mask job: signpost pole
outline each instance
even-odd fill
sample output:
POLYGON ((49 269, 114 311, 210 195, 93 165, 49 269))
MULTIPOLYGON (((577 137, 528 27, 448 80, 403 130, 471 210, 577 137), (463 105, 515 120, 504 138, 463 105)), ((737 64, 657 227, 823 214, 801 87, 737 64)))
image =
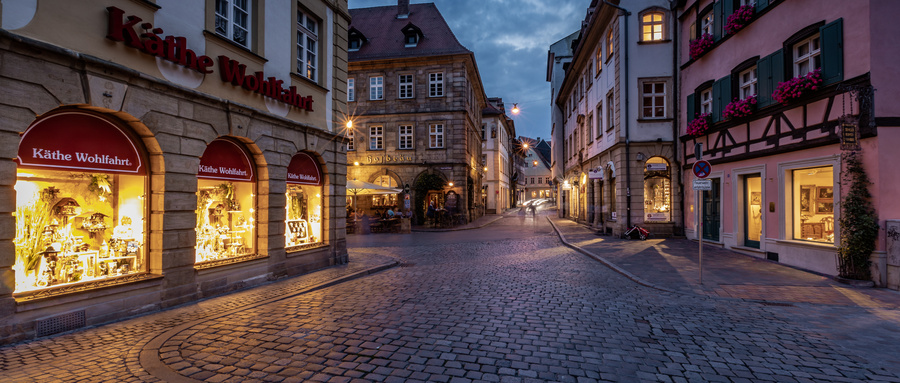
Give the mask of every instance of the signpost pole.
POLYGON ((698 228, 699 250, 699 284, 703 285, 702 276, 702 259, 703 240, 702 236, 703 230, 703 210, 702 191, 698 190, 697 192, 698 210, 698 228))

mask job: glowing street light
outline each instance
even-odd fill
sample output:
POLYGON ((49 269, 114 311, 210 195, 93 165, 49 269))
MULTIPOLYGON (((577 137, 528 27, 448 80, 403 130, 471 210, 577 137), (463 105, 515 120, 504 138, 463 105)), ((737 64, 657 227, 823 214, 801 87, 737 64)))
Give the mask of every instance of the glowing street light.
POLYGON ((512 114, 516 115, 519 114, 520 111, 517 105, 517 103, 514 103, 514 105, 512 109, 511 110, 512 114))

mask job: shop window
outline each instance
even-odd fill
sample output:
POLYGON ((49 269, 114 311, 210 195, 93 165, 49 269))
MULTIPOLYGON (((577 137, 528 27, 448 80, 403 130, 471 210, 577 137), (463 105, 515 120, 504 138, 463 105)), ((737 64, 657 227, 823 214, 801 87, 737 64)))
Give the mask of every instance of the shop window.
POLYGON ((318 162, 309 154, 301 152, 294 155, 288 167, 287 174, 285 243, 286 251, 299 250, 308 245, 322 243, 323 184, 322 173, 318 162))
POLYGON ((196 263, 239 257, 254 254, 256 245, 255 199, 256 181, 253 162, 240 144, 229 139, 219 138, 210 143, 200 160, 200 169, 198 173, 196 263))
MULTIPOLYGON (((378 212, 383 213, 388 208, 397 209, 397 198, 398 194, 393 193, 391 194, 387 194, 373 195, 372 198, 373 208, 378 212)), ((396 189, 400 188, 399 183, 392 177, 388 175, 382 175, 375 179, 373 183, 380 186, 396 189)))
POLYGON ((645 221, 650 222, 667 222, 671 221, 671 180, 667 161, 661 157, 653 157, 646 161, 644 172, 644 207, 645 221))
POLYGON ((147 271, 147 210, 148 180, 142 146, 127 132, 111 122, 91 114, 75 112, 53 114, 36 122, 23 135, 18 149, 16 190, 15 264, 15 292, 23 292, 82 282, 94 281, 147 271))
POLYGON ((612 167, 607 167, 607 174, 610 174, 611 176, 609 180, 609 187, 607 187, 609 193, 608 197, 609 205, 607 208, 609 215, 609 220, 613 221, 617 221, 617 213, 616 188, 616 178, 613 172, 612 167))
POLYGON ((817 167, 793 170, 791 190, 793 205, 792 223, 793 227, 794 239, 813 241, 817 242, 834 243, 835 228, 834 205, 834 175, 832 166, 817 167))

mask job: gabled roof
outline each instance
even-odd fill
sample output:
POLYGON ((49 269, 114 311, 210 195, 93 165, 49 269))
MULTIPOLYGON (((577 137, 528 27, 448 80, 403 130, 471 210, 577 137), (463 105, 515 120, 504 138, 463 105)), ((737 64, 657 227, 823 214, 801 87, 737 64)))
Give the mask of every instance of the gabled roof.
POLYGON ((528 137, 520 136, 519 139, 520 141, 529 145, 529 149, 534 151, 538 158, 540 158, 544 165, 549 169, 551 165, 551 147, 545 140, 541 139, 533 139, 528 137))
POLYGON ((348 52, 348 58, 350 62, 383 59, 461 54, 471 54, 457 39, 435 5, 431 3, 425 4, 410 4, 408 18, 397 19, 398 9, 397 5, 377 7, 350 9, 351 21, 350 28, 354 28, 366 37, 367 41, 358 51, 348 52), (403 30, 410 24, 420 30, 422 35, 421 39, 415 47, 406 47, 403 30))

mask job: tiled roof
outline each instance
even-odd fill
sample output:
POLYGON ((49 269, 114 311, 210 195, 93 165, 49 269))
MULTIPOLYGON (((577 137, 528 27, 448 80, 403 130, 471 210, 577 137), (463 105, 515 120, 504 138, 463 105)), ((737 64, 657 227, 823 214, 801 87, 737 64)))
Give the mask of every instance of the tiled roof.
POLYGON ((383 59, 447 55, 451 54, 472 53, 461 45, 433 2, 425 4, 410 4, 408 18, 397 19, 398 6, 390 6, 350 9, 351 21, 350 27, 354 28, 365 36, 366 41, 358 51, 348 52, 349 62, 383 59), (411 23, 422 30, 423 36, 415 47, 405 47, 405 38, 402 29, 411 23))

